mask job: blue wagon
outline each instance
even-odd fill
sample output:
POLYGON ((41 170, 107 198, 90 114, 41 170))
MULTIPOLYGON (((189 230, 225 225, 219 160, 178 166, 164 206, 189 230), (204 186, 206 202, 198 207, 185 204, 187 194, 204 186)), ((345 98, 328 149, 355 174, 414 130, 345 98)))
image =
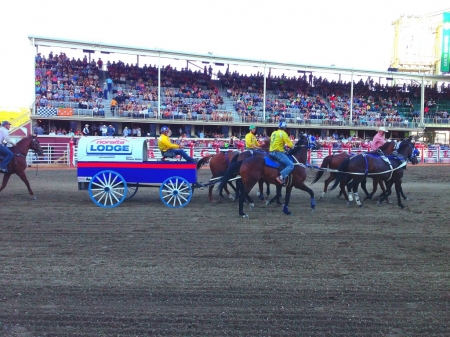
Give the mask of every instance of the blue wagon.
POLYGON ((164 161, 158 160, 148 161, 147 139, 143 138, 86 137, 79 139, 78 148, 77 177, 79 190, 88 190, 91 199, 96 205, 106 208, 112 208, 121 204, 124 200, 132 198, 137 192, 140 187, 158 187, 161 201, 168 207, 179 208, 186 206, 191 199, 195 187, 205 187, 201 183, 197 183, 197 169, 196 164, 182 161, 164 161))

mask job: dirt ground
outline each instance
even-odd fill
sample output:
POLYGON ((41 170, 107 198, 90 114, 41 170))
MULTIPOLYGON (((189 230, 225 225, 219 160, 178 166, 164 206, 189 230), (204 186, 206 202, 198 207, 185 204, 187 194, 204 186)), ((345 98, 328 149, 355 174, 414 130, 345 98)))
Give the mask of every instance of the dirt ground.
MULTIPOLYGON (((394 203, 378 207, 374 201, 367 201, 362 209, 335 198, 336 192, 330 193, 326 199, 318 201, 315 214, 310 214, 309 195, 296 190, 291 199, 292 217, 284 215, 280 206, 257 203, 248 220, 239 218, 237 203, 226 200, 218 204, 208 204, 206 190, 195 190, 191 202, 183 209, 170 209, 161 204, 157 188, 140 189, 134 198, 113 209, 99 208, 91 201, 87 191, 77 191, 76 170, 27 169, 27 173, 38 200, 31 201, 22 182, 15 175, 0 196, 0 336, 354 336, 450 336, 450 228, 448 219, 450 195, 450 166, 408 166, 404 179, 404 192, 410 199, 403 211, 394 203)), ((207 182, 209 169, 200 169, 198 181, 207 182)), ((312 187, 318 198, 323 187, 324 178, 312 187)), ((308 180, 312 181, 315 172, 310 170, 308 180)))

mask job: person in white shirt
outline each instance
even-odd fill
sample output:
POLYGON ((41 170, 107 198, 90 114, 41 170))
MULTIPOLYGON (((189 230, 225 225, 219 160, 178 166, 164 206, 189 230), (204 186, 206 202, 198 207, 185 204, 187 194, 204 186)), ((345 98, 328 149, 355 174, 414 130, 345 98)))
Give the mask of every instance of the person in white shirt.
POLYGON ((8 167, 9 162, 13 159, 13 154, 11 151, 5 144, 7 144, 16 145, 10 140, 9 133, 10 126, 11 124, 7 121, 3 121, 1 126, 0 129, 0 153, 4 154, 5 158, 3 160, 0 164, 0 172, 3 173, 7 173, 8 171, 7 167, 8 167))

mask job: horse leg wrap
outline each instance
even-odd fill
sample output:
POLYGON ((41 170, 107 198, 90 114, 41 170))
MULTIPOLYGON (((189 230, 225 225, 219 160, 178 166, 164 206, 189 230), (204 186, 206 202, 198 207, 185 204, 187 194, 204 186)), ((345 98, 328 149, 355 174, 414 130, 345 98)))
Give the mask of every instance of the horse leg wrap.
POLYGON ((316 203, 315 198, 311 198, 311 208, 314 209, 316 205, 316 203))
POLYGON ((284 205, 283 210, 283 212, 287 215, 291 215, 291 212, 289 210, 287 205, 284 205))
POLYGON ((357 205, 360 206, 361 206, 361 203, 358 193, 354 193, 355 200, 357 205))
POLYGON ((354 193, 350 192, 348 194, 348 201, 351 202, 353 201, 353 194, 354 193))

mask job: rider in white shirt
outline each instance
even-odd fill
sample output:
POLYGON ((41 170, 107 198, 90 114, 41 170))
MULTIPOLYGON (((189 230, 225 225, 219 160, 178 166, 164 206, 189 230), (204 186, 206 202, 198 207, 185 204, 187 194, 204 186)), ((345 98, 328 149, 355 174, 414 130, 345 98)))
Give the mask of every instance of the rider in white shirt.
POLYGON ((10 123, 7 121, 3 121, 1 126, 0 129, 0 153, 4 154, 6 156, 0 164, 0 173, 4 173, 9 172, 7 168, 9 163, 13 158, 13 154, 9 148, 4 144, 8 144, 15 145, 11 140, 9 136, 10 123))

